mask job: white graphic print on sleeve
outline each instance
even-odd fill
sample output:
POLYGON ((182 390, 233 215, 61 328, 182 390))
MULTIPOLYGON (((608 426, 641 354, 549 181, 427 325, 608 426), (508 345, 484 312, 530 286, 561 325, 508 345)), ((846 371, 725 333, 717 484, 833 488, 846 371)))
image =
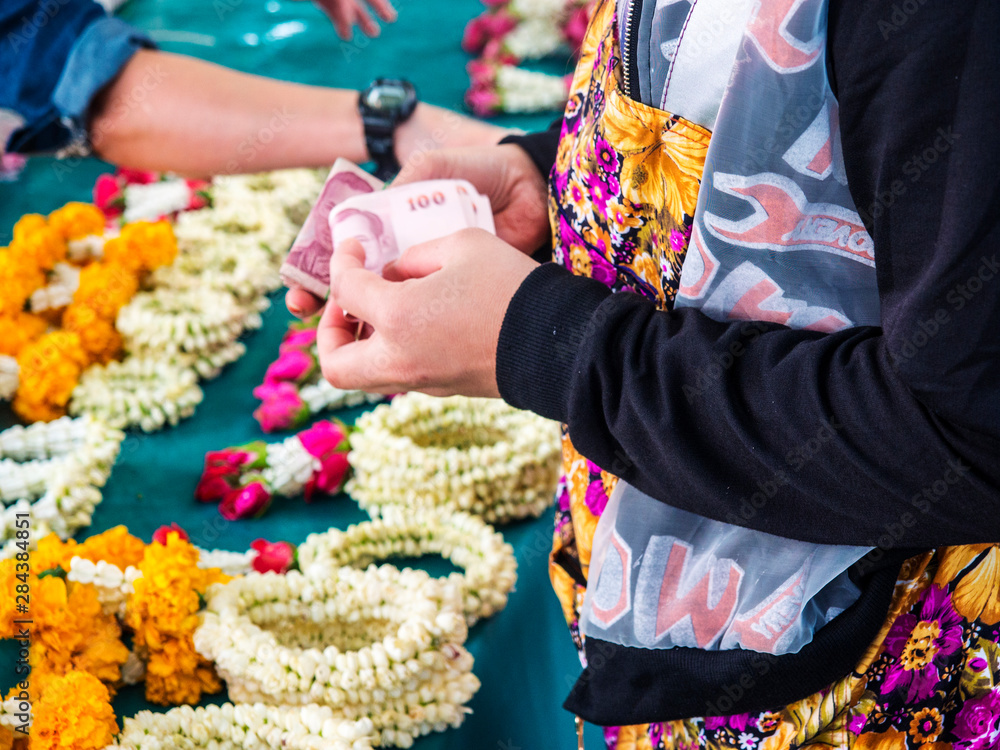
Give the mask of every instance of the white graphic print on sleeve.
POLYGON ((760 268, 747 261, 726 276, 704 305, 703 310, 715 320, 750 320, 772 322, 799 329, 831 332, 851 326, 851 322, 840 313, 829 308, 813 306, 802 300, 786 297, 783 289, 760 268))

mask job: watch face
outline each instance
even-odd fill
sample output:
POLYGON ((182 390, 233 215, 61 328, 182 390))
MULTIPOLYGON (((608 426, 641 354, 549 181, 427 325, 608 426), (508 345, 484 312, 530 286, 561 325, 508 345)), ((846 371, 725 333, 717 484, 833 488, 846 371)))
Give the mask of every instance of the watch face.
POLYGON ((407 96, 407 91, 401 86, 393 84, 383 84, 372 88, 366 93, 365 100, 365 104, 372 109, 381 110, 392 110, 400 107, 406 102, 407 96))

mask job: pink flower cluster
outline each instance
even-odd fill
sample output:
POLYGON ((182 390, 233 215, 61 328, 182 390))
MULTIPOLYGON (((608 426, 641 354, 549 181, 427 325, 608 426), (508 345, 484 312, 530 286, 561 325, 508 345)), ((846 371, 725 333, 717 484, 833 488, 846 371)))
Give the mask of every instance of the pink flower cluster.
POLYGON ((253 395, 263 403, 253 413, 265 433, 299 428, 310 416, 310 410, 299 394, 300 386, 315 377, 319 367, 313 348, 316 340, 315 321, 294 322, 287 331, 279 348, 279 357, 267 368, 263 384, 254 389, 253 395))
MULTIPOLYGON (((478 57, 467 66, 471 84, 465 95, 466 104, 478 117, 487 117, 502 112, 502 92, 498 90, 496 71, 502 65, 519 65, 524 61, 511 52, 505 42, 508 36, 522 23, 522 19, 510 10, 510 0, 483 0, 488 10, 469 21, 464 32, 462 45, 465 52, 478 57)), ((565 43, 572 51, 574 57, 578 55, 589 21, 593 0, 565 0, 565 6, 559 19, 559 31, 565 43)))
POLYGON ((263 479, 261 472, 267 465, 266 444, 260 440, 244 445, 211 452, 206 455, 204 472, 195 490, 195 497, 199 502, 219 504, 219 512, 228 520, 260 517, 265 513, 272 501, 272 492, 263 479))
MULTIPOLYGON (((222 516, 229 520, 234 520, 260 517, 267 511, 278 488, 271 487, 265 478, 263 471, 267 466, 267 445, 260 440, 243 445, 210 452, 206 455, 204 471, 195 490, 195 500, 206 503, 217 503, 222 516)), ((318 422, 296 435, 304 449, 319 461, 319 467, 306 482, 304 492, 306 501, 310 502, 316 493, 335 494, 342 489, 350 469, 347 456, 350 448, 347 427, 337 420, 318 422)))
MULTIPOLYGON (((122 214, 125 209, 125 189, 127 185, 134 184, 143 185, 158 182, 167 178, 163 174, 156 172, 124 168, 118 168, 114 174, 105 173, 99 176, 93 188, 93 203, 104 213, 109 222, 122 214)), ((185 210, 198 210, 211 204, 210 182, 205 180, 187 179, 186 182, 190 192, 189 202, 185 210)))

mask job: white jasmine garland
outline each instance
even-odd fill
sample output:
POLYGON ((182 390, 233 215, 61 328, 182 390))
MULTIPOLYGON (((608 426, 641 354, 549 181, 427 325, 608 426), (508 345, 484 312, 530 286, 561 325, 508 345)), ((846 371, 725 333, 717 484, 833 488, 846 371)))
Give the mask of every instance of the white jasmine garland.
POLYGON ((17 514, 28 513, 30 525, 29 538, 33 544, 52 531, 64 539, 91 523, 92 513, 101 500, 101 490, 117 457, 124 434, 101 421, 93 418, 73 419, 65 417, 48 423, 36 423, 27 427, 15 426, 0 433, 0 494, 6 507, 0 517, 0 559, 9 558, 17 552, 17 514), (44 470, 46 476, 38 477, 39 470, 44 470))
POLYGON ((567 83, 563 77, 527 70, 510 65, 502 65, 497 68, 496 79, 496 89, 501 101, 501 107, 504 112, 513 113, 533 112, 560 109, 567 99, 567 83))
POLYGON ((107 614, 115 613, 120 618, 124 618, 128 596, 134 593, 134 581, 142 577, 142 572, 133 566, 128 566, 124 571, 112 564, 102 560, 95 563, 88 559, 75 556, 70 560, 70 568, 66 576, 68 580, 94 586, 103 612, 107 614))
POLYGON ((127 748, 131 750, 173 750, 177 748, 223 750, 371 750, 372 722, 366 719, 351 721, 337 718, 329 708, 316 705, 286 706, 226 703, 220 706, 212 705, 201 707, 181 706, 162 713, 143 711, 125 720, 122 731, 110 748, 127 748))
POLYGON ((72 301, 73 296, 79 286, 80 269, 68 263, 56 263, 50 275, 48 284, 34 291, 29 298, 29 305, 32 313, 39 313, 51 309, 55 309, 69 305, 72 301))
POLYGON ((133 222, 141 220, 155 220, 186 208, 191 201, 191 191, 184 179, 169 179, 146 184, 129 183, 124 187, 125 210, 123 216, 124 222, 133 222))
POLYGON ((296 434, 281 442, 266 444, 267 466, 260 471, 265 484, 275 496, 292 497, 300 494, 313 474, 322 468, 320 460, 308 452, 296 434))
MULTIPOLYGON (((503 38, 503 45, 506 50, 520 60, 530 60, 542 58, 558 50, 564 43, 559 24, 561 16, 537 16, 525 18, 503 38)), ((565 87, 562 96, 565 100, 565 87)))
POLYGON ((103 258, 103 250, 105 242, 119 233, 117 231, 107 230, 105 235, 88 235, 82 238, 68 241, 67 245, 68 249, 67 258, 73 263, 82 265, 92 260, 99 260, 103 258))
POLYGON ((515 16, 526 19, 533 18, 559 19, 564 15, 568 6, 573 4, 572 0, 527 0, 510 0, 506 9, 515 16))
POLYGON ((343 531, 335 529, 309 535, 297 551, 298 564, 306 575, 315 577, 324 566, 330 563, 360 567, 395 556, 415 557, 427 554, 439 554, 465 570, 464 574, 452 573, 448 578, 462 590, 464 614, 470 627, 479 619, 491 616, 506 606, 508 593, 512 590, 516 581, 516 562, 512 547, 504 541, 502 536, 478 517, 466 513, 441 510, 424 510, 410 513, 387 507, 382 518, 354 525, 343 531))
MULTIPOLYGON (((311 414, 316 414, 325 410, 335 410, 379 402, 385 399, 385 395, 368 393, 360 390, 346 390, 338 389, 322 377, 318 377, 316 383, 301 386, 299 390, 299 396, 309 409, 311 414)), ((315 348, 313 354, 317 354, 315 348)))
POLYGON ((209 588, 207 606, 193 640, 198 652, 215 662, 218 673, 226 681, 230 697, 240 701, 292 705, 315 703, 329 707, 337 718, 355 720, 370 716, 376 735, 374 744, 408 747, 418 735, 460 724, 466 712, 464 705, 480 686, 471 671, 472 657, 462 646, 467 634, 458 587, 420 571, 395 569, 391 566, 370 567, 364 571, 331 565, 313 565, 308 576, 294 570, 285 575, 255 573, 209 588))
POLYGON ((6 355, 0 355, 0 401, 12 399, 16 393, 19 382, 19 367, 16 358, 6 355))
POLYGON ((199 548, 199 556, 198 567, 205 569, 217 568, 227 575, 233 577, 250 573, 252 569, 252 564, 257 555, 257 551, 236 552, 225 550, 207 550, 199 548))
POLYGON ((204 396, 197 382, 198 378, 194 370, 174 364, 168 356, 134 356, 102 366, 94 366, 85 371, 73 393, 69 406, 72 415, 93 415, 113 426, 121 428, 136 426, 147 432, 157 431, 167 424, 174 425, 181 419, 191 415, 204 396))
POLYGON ((126 349, 131 352, 152 351, 198 353, 233 342, 245 329, 259 328, 261 323, 260 314, 247 312, 232 294, 219 290, 207 295, 204 290, 190 289, 181 290, 168 287, 160 287, 151 292, 140 292, 119 311, 116 324, 125 341, 126 349))
POLYGON ((345 490, 376 518, 390 505, 411 511, 438 507, 475 513, 493 524, 541 514, 553 501, 561 449, 558 425, 550 420, 511 407, 499 399, 437 398, 411 392, 360 416, 351 437, 350 463, 354 473, 345 490))

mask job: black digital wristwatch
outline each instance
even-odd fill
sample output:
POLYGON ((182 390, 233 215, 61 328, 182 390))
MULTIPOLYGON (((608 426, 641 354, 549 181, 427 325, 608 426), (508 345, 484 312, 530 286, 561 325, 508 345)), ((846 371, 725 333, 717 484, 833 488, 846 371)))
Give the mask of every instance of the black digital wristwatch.
POLYGON ((375 176, 383 180, 389 179, 399 171, 400 166, 394 152, 394 136, 396 128, 412 116, 417 104, 416 90, 411 82, 401 79, 378 78, 359 94, 358 107, 364 127, 366 143, 370 158, 376 165, 375 176))

